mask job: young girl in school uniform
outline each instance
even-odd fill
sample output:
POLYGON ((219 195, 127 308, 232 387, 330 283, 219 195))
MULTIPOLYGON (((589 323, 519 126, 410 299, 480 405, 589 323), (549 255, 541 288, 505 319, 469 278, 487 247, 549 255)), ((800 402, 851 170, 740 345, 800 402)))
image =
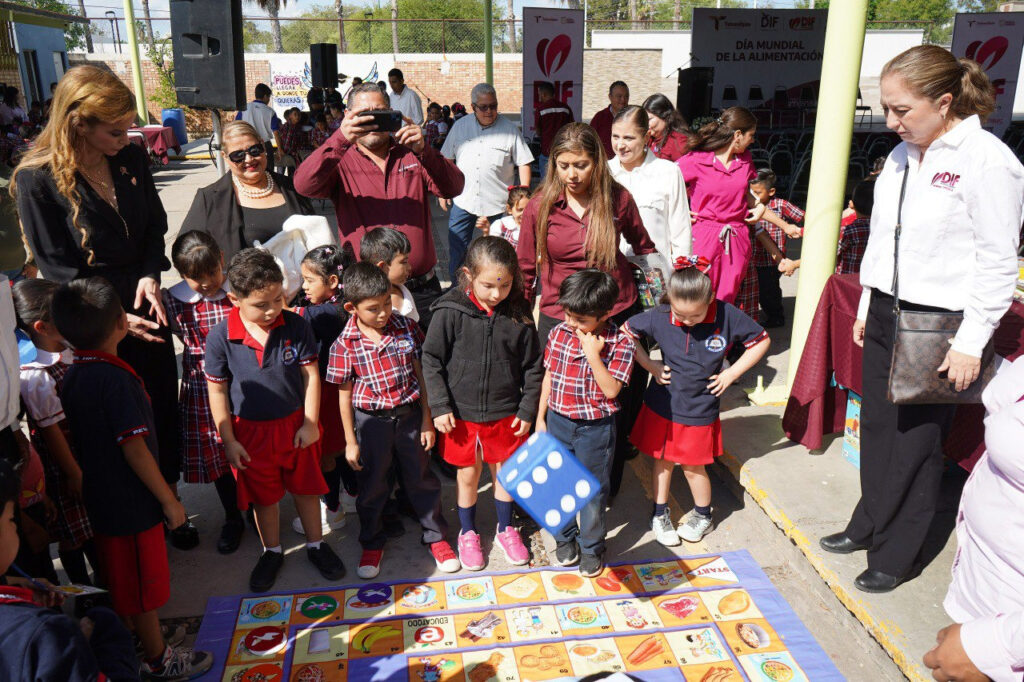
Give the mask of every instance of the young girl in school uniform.
POLYGON ((184 346, 182 354, 182 373, 178 415, 183 479, 189 483, 214 483, 225 514, 225 520, 216 549, 223 554, 233 553, 239 547, 244 529, 243 519, 237 507, 236 484, 210 410, 207 383, 204 372, 206 338, 212 328, 227 317, 233 306, 228 298, 222 251, 211 235, 199 231, 188 231, 179 235, 172 246, 172 262, 184 280, 162 292, 170 329, 180 338, 184 346))
POLYGON ((506 204, 506 215, 488 225, 486 216, 479 217, 476 226, 485 235, 499 236, 509 242, 515 249, 518 245, 520 229, 523 214, 530 197, 530 187, 523 185, 513 185, 508 187, 508 196, 506 204))
POLYGON ((82 499, 82 472, 73 454, 70 435, 60 398, 64 375, 74 359, 50 318, 50 303, 59 284, 41 279, 28 279, 19 282, 12 288, 18 327, 27 334, 36 349, 35 359, 20 366, 20 392, 28 420, 31 442, 42 462, 46 492, 53 503, 55 514, 47 525, 51 537, 58 541, 58 554, 71 583, 91 584, 85 562, 86 555, 95 570, 98 566, 91 527, 82 499))
POLYGON ((486 564, 475 522, 478 484, 484 461, 489 466, 494 487, 497 522, 495 541, 512 565, 525 565, 531 557, 516 528, 512 526, 512 498, 499 484, 496 474, 503 462, 526 440, 536 416, 543 374, 541 347, 525 295, 515 250, 505 239, 485 235, 472 243, 461 271, 459 283, 432 305, 433 317, 423 348, 422 367, 440 452, 445 461, 457 467, 457 503, 461 529, 458 541, 459 560, 466 570, 482 570, 486 564))
POLYGON ((720 397, 729 386, 764 357, 770 342, 764 329, 732 305, 716 299, 709 274, 711 263, 703 257, 691 256, 677 259, 661 304, 629 319, 625 326, 626 334, 658 343, 662 351, 662 361, 653 361, 640 344, 636 345, 636 358, 654 377, 646 392, 643 406, 631 434, 631 441, 637 448, 655 459, 652 483, 656 494, 651 526, 659 543, 668 546, 679 545, 680 538, 689 542, 697 542, 712 529, 710 481, 704 467, 722 453, 721 426, 719 417, 720 397), (676 463, 682 467, 696 505, 674 530, 667 505, 672 472, 676 463), (728 350, 739 343, 745 350, 736 362, 722 369, 728 350))
MULTIPOLYGON (((325 381, 331 347, 343 329, 349 317, 343 306, 341 281, 345 268, 355 263, 353 252, 331 245, 316 247, 306 254, 301 264, 302 284, 306 305, 293 309, 310 323, 319 347, 319 368, 321 380, 320 424, 322 431, 321 468, 329 489, 322 502, 321 512, 324 529, 338 530, 345 525, 345 509, 342 504, 341 496, 343 488, 353 506, 356 489, 355 474, 342 456, 346 445, 341 421, 337 385, 325 381)), ((292 526, 295 533, 304 534, 301 518, 295 517, 292 526)))

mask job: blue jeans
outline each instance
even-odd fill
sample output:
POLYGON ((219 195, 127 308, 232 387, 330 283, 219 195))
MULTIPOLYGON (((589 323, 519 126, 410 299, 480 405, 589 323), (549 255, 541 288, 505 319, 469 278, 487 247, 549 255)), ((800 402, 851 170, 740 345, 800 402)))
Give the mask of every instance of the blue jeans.
POLYGON ((539 154, 537 158, 538 162, 538 170, 539 180, 542 181, 544 180, 546 174, 548 163, 548 156, 543 154, 539 154))
POLYGON ((570 419, 552 411, 548 411, 546 421, 548 433, 563 443, 590 472, 596 477, 600 484, 600 492, 580 510, 579 525, 574 517, 554 536, 557 542, 570 542, 577 538, 583 554, 603 555, 605 550, 605 508, 608 495, 609 475, 616 443, 616 415, 593 420, 578 420, 570 419))
MULTIPOLYGON (((475 227, 478 216, 467 212, 453 202, 449 214, 449 272, 452 282, 457 282, 456 274, 464 262, 469 245, 473 239, 475 227)), ((500 218, 504 215, 500 213, 486 218, 489 224, 500 218)))

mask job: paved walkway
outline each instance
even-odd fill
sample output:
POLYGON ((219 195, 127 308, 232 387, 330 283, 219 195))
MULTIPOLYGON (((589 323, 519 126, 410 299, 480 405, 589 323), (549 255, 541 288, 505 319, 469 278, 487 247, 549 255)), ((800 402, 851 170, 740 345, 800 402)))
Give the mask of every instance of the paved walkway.
MULTIPOLYGON (((817 535, 839 527, 860 489, 856 470, 842 459, 835 442, 823 453, 812 455, 784 440, 779 423, 779 409, 749 407, 743 389, 755 386, 760 374, 766 386, 784 381, 788 363, 789 329, 772 331, 773 346, 769 359, 727 392, 723 416, 727 454, 713 479, 717 527, 700 547, 676 547, 677 555, 748 548, 849 680, 893 680, 925 678, 918 663, 937 629, 947 622, 941 608, 951 557, 948 545, 922 577, 889 596, 865 597, 852 588, 852 578, 861 570, 862 554, 837 560, 816 553, 817 535), (884 645, 889 655, 869 636, 868 631, 884 645)), ((201 546, 187 553, 171 549, 172 600, 162 612, 163 617, 192 617, 202 615, 208 596, 247 592, 247 577, 261 547, 255 534, 248 531, 238 552, 225 558, 213 549, 222 519, 216 496, 210 486, 184 485, 180 489, 190 515, 201 531, 201 546)), ((618 559, 665 557, 671 551, 657 544, 649 530, 649 463, 640 457, 627 470, 622 492, 609 513, 609 544, 618 559)), ((210 161, 177 161, 157 173, 156 181, 169 216, 168 248, 174 238, 197 189, 216 180, 217 174, 210 161)), ((408 520, 406 535, 388 545, 381 576, 385 579, 434 576, 436 568, 408 520)), ((304 557, 302 537, 285 528, 282 532, 287 559, 278 584, 283 589, 323 586, 324 582, 304 557)), ((355 537, 358 522, 353 516, 346 527, 326 537, 349 567, 352 579, 359 551, 355 537)), ((485 489, 478 514, 486 551, 490 546, 494 512, 485 489)), ((446 217, 435 209, 435 241, 441 262, 438 272, 446 272, 446 217)), ((673 487, 673 512, 677 517, 693 503, 682 477, 677 475, 673 487)), ((442 504, 450 523, 456 524, 453 482, 443 478, 442 504)), ((791 310, 796 280, 783 278, 787 305, 791 310)), ((282 526, 289 525, 295 513, 289 500, 282 504, 282 526)), ((506 569, 500 551, 491 555, 488 570, 506 569)), ((165 286, 177 282, 176 273, 165 273, 165 286)), ((323 212, 333 224, 333 209, 327 204, 323 212)), ((540 551, 533 558, 542 564, 547 558, 540 551)), ((553 549, 552 539, 544 534, 543 542, 553 549)))

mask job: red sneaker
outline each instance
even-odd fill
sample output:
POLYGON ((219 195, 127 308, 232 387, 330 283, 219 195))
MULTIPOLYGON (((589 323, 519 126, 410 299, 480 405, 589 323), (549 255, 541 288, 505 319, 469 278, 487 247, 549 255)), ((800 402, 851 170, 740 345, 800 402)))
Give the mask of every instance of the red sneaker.
POLYGON ((376 577, 379 573, 383 550, 372 550, 364 549, 361 556, 357 570, 357 575, 363 579, 371 579, 376 577))
POLYGON ((430 550, 435 560, 438 569, 444 572, 451 573, 460 570, 461 565, 453 549, 447 541, 442 540, 429 545, 430 550))

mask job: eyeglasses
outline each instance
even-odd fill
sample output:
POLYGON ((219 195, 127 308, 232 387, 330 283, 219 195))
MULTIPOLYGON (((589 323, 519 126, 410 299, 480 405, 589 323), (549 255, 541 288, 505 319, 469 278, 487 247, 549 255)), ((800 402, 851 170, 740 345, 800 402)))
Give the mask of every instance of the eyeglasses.
POLYGON ((484 111, 496 111, 498 107, 497 103, 492 104, 484 104, 486 105, 474 104, 472 105, 475 110, 484 111))
POLYGON ((253 158, 258 158, 267 152, 263 144, 256 144, 247 149, 234 151, 227 154, 228 159, 234 163, 240 163, 244 161, 247 155, 253 158))

